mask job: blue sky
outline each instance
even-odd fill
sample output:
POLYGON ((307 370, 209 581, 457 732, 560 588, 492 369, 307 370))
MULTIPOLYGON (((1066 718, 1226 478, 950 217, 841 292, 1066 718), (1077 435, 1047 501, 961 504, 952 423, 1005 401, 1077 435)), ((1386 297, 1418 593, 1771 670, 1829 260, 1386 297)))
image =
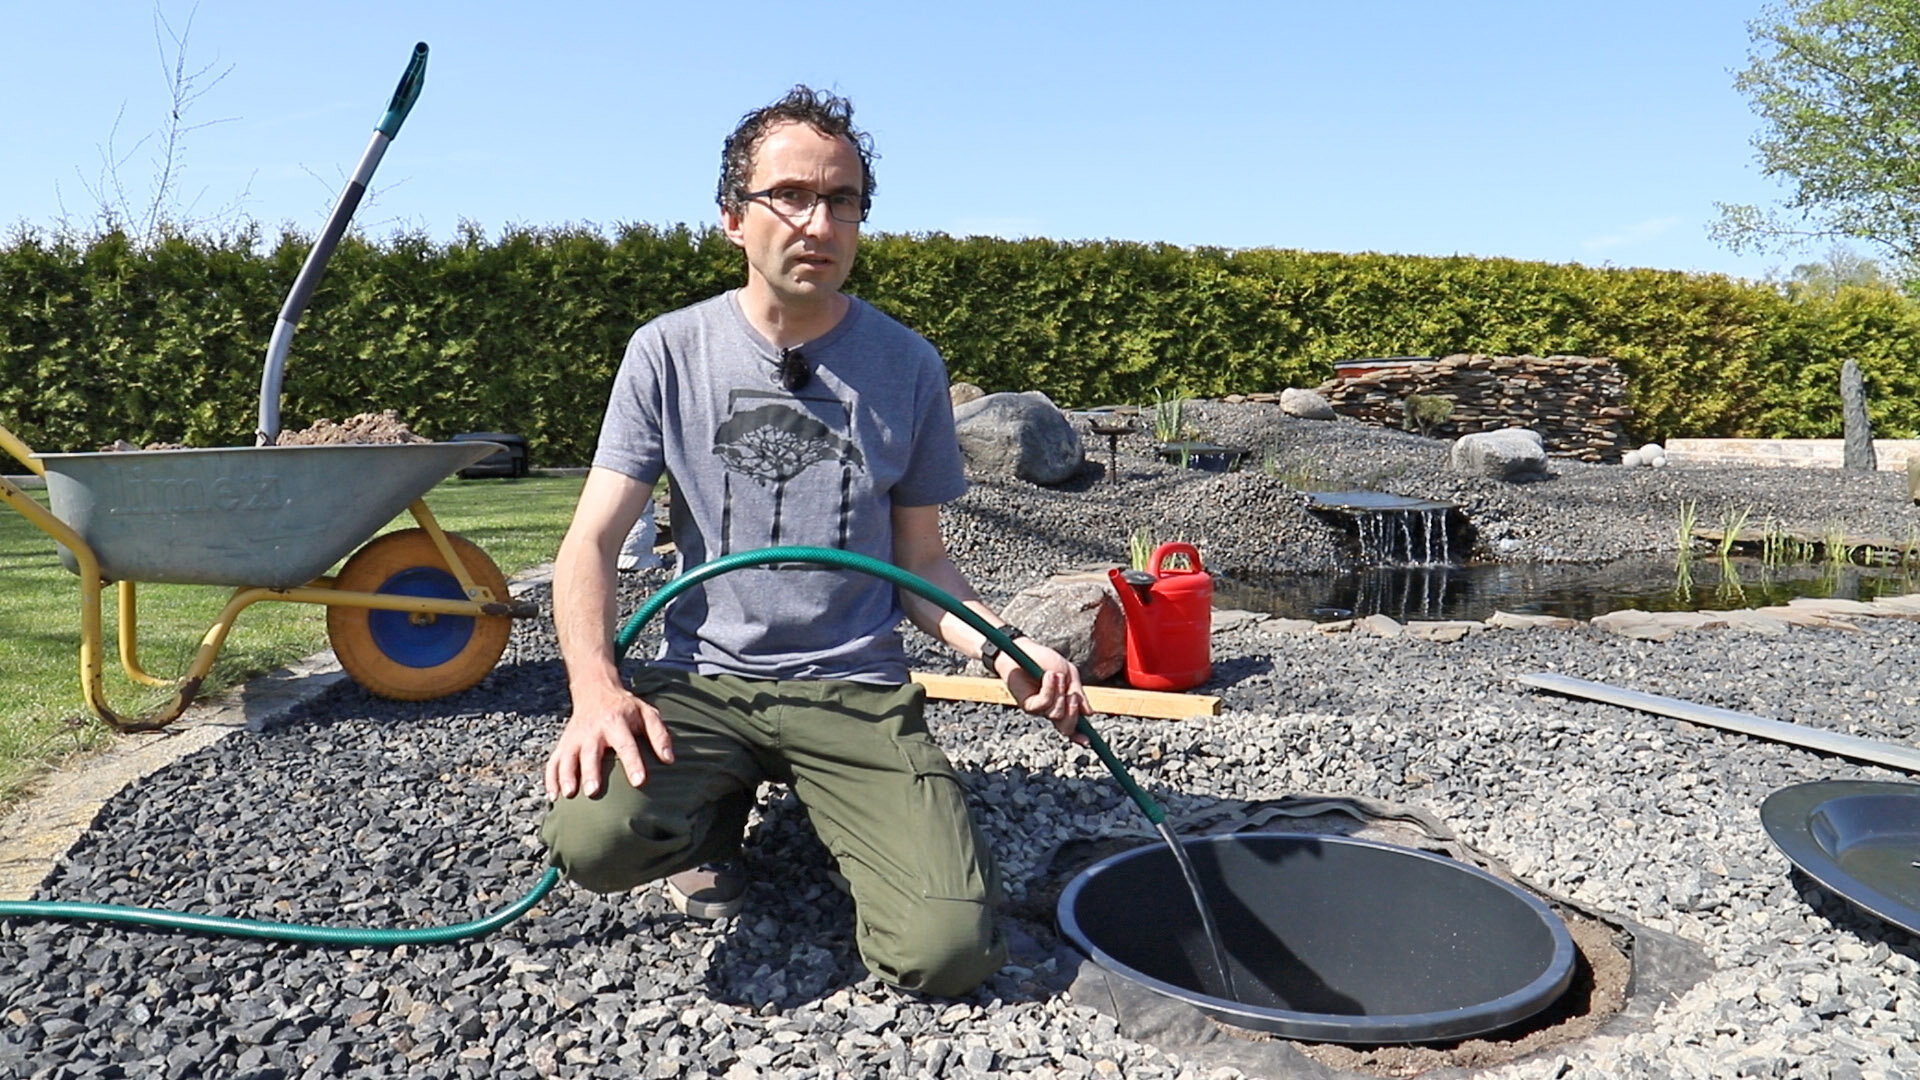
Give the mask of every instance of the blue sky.
MULTIPOLYGON (((359 156, 416 39, 433 49, 424 95, 381 167, 359 223, 378 236, 402 226, 446 238, 463 218, 481 226, 709 222, 720 143, 739 115, 802 81, 849 95, 881 151, 872 230, 1475 256, 1720 272, 1752 277, 1823 254, 1736 256, 1706 236, 1717 202, 1776 203, 1782 188, 1758 173, 1750 143, 1758 123, 1731 81, 1745 62, 1761 0, 1618 0, 1605 4, 1490 2, 1125 2, 814 3, 418 2, 284 4, 205 0, 161 5, 177 32, 193 13, 187 61, 230 72, 192 107, 188 123, 220 121, 186 135, 182 191, 202 216, 230 206, 268 226, 316 230, 359 156)), ((149 1, 0 2, 0 224, 88 219, 108 137, 122 153, 162 126, 168 100, 149 1)), ((119 169, 135 205, 148 198, 151 142, 119 169)))

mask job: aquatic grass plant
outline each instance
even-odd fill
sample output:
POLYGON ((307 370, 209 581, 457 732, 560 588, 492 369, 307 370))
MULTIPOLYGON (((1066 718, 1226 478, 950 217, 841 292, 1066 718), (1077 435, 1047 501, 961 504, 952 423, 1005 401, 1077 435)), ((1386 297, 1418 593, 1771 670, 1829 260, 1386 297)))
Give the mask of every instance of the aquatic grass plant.
POLYGON ((1690 553, 1683 549, 1676 561, 1674 582, 1672 588, 1673 598, 1687 603, 1691 606, 1694 583, 1690 553))
POLYGON ((1824 528, 1822 538, 1825 560, 1829 565, 1837 567, 1855 562, 1857 547, 1848 541, 1845 526, 1837 522, 1830 522, 1824 528))
POLYGON ((1723 554, 1719 560, 1722 577, 1715 590, 1717 598, 1724 604, 1746 606, 1746 590, 1735 563, 1723 554))
POLYGON ((1134 530, 1129 537, 1129 565, 1132 570, 1147 570, 1156 545, 1149 528, 1142 526, 1134 530))
POLYGON ((1745 506, 1736 511, 1729 506, 1722 511, 1720 535, 1717 547, 1717 557, 1724 564, 1729 560, 1752 514, 1752 506, 1745 506))
POLYGON ((1162 443, 1168 443, 1180 440, 1186 430, 1185 411, 1188 399, 1182 395, 1166 397, 1155 391, 1152 418, 1153 433, 1156 440, 1162 443))
POLYGON ((1682 563, 1691 560, 1695 529, 1698 521, 1698 502, 1691 500, 1684 500, 1679 503, 1676 533, 1677 557, 1682 563))
POLYGON ((1778 568, 1787 562, 1788 547, 1792 539, 1779 524, 1777 519, 1769 517, 1763 526, 1761 537, 1761 564, 1769 568, 1778 568))

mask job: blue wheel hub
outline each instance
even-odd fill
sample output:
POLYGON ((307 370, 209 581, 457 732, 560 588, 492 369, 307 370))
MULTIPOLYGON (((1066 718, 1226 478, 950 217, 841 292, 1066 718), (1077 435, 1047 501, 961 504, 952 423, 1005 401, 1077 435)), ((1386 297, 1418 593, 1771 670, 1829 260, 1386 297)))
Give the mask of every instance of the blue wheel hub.
MULTIPOLYGON (((428 668, 442 664, 459 655, 472 637, 475 622, 471 616, 423 614, 376 609, 368 611, 371 638, 383 654, 396 663, 415 668, 428 668)), ((456 578, 446 570, 423 566, 396 572, 376 591, 380 593, 455 600, 467 599, 456 578)))

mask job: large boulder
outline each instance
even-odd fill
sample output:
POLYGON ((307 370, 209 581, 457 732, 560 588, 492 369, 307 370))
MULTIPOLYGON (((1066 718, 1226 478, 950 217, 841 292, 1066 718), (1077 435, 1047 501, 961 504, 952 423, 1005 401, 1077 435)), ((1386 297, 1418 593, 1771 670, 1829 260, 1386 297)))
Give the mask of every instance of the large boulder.
POLYGON ((976 384, 964 381, 960 381, 950 384, 950 402, 952 406, 957 407, 985 396, 986 392, 976 384))
POLYGON ((1067 417, 1041 392, 1003 393, 989 394, 955 408, 954 413, 959 444, 970 471, 1011 476, 1041 485, 1059 484, 1077 475, 1086 461, 1079 434, 1067 417))
POLYGON ((1325 396, 1313 390, 1298 388, 1289 388, 1282 391, 1278 402, 1282 412, 1295 417, 1317 420, 1332 420, 1337 418, 1336 412, 1325 396))
POLYGON ((1023 589, 997 610, 1005 621, 1025 631, 1031 638, 1059 652, 1078 667, 1084 682, 1101 682, 1119 673, 1125 665, 1125 616, 1107 584, 1088 578, 1046 580, 1023 589))
POLYGON ((1454 470, 1477 476, 1510 481, 1540 478, 1546 474, 1548 460, 1542 436, 1524 427, 1465 434, 1455 441, 1450 451, 1450 465, 1454 470))

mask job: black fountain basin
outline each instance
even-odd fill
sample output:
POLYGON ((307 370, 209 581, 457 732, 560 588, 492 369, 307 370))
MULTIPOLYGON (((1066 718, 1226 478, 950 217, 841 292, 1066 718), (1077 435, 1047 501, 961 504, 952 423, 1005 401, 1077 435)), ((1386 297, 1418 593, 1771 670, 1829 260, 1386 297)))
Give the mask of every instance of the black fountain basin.
POLYGON ((1170 463, 1181 464, 1185 467, 1214 472, 1228 472, 1236 470, 1250 453, 1247 449, 1197 441, 1177 441, 1157 444, 1156 451, 1158 457, 1170 463))
POLYGON ((1799 784, 1773 792, 1761 805, 1761 821, 1771 840, 1803 872, 1843 898, 1911 933, 1920 934, 1920 863, 1920 784, 1884 781, 1832 780, 1799 784))
POLYGON ((1574 974, 1576 949, 1563 922, 1539 899, 1475 867, 1425 852, 1347 837, 1247 833, 1182 841, 1213 907, 1238 1001, 1211 995, 1201 974, 1212 966, 1202 926, 1175 859, 1163 845, 1140 847, 1094 864, 1072 880, 1057 904, 1057 919, 1066 936, 1107 971, 1190 1005, 1226 1024, 1304 1040, 1370 1044, 1447 1041, 1501 1029, 1538 1012, 1564 993, 1574 974))

